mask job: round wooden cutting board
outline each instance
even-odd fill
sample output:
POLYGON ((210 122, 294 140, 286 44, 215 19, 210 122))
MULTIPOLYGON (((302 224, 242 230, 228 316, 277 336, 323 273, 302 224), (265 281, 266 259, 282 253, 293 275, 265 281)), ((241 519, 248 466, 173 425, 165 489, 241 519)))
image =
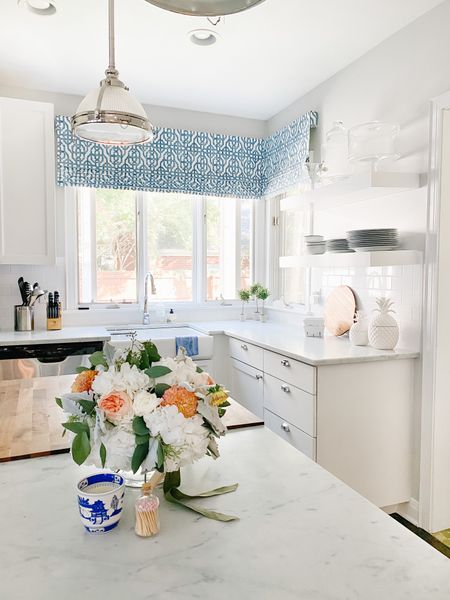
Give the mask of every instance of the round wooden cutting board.
POLYGON ((330 293, 325 304, 325 327, 333 336, 340 336, 349 331, 353 323, 356 309, 356 299, 353 290, 347 286, 339 286, 330 293))

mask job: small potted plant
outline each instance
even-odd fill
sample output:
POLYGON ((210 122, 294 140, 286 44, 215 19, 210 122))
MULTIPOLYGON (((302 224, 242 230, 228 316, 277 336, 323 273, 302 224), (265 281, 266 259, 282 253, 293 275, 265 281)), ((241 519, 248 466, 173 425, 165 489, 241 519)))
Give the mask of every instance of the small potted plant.
POLYGON ((261 287, 262 287, 260 283, 254 283, 250 288, 250 296, 255 299, 256 307, 255 313, 256 317, 256 319, 259 319, 259 314, 258 297, 258 293, 261 287))
POLYGON ((259 286, 256 296, 256 298, 262 301, 262 309, 260 314, 260 318, 261 322, 265 322, 267 320, 267 316, 265 312, 265 302, 268 298, 270 295, 269 289, 263 286, 259 286))
POLYGON ((241 315, 240 314, 241 321, 245 321, 246 317, 245 314, 245 303, 248 303, 250 299, 251 295, 249 290, 245 289, 242 289, 238 291, 238 293, 239 297, 242 302, 241 315))

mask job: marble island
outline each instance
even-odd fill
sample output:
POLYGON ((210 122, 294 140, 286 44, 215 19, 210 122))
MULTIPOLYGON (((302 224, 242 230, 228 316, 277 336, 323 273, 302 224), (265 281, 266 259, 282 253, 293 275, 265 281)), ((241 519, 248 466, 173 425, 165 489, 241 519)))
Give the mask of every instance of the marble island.
POLYGON ((203 500, 206 506, 240 516, 240 520, 232 523, 220 523, 202 518, 181 507, 161 502, 161 534, 155 538, 141 539, 134 534, 134 501, 138 492, 127 489, 124 515, 117 529, 107 534, 92 536, 84 531, 77 514, 75 485, 88 469, 74 466, 68 454, 0 464, 1 539, 0 554, 1 597, 7 600, 50 600, 61 597, 67 600, 83 598, 182 600, 201 598, 209 600, 242 599, 275 600, 447 600, 450 596, 450 561, 337 479, 265 428, 259 427, 231 433, 221 441, 221 457, 217 463, 207 458, 182 472, 183 489, 193 492, 236 482, 240 488, 233 494, 203 500))

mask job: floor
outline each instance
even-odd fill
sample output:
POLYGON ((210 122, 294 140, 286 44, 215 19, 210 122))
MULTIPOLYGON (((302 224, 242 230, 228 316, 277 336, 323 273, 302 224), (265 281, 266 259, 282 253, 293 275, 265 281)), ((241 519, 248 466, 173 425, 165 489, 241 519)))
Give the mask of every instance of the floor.
MULTIPOLYGON (((0 404, 1 408, 0 431, 0 462, 64 452, 68 452, 70 444, 70 435, 62 436, 63 430, 61 426, 63 415, 54 398, 69 391, 74 378, 73 374, 59 377, 47 377, 7 381, 0 382, 0 404)), ((236 402, 231 401, 231 405, 227 410, 224 421, 229 429, 259 425, 263 424, 261 420, 236 402)))
POLYGON ((422 539, 446 556, 448 558, 450 558, 450 546, 445 544, 434 536, 437 534, 433 535, 420 528, 415 526, 405 519, 398 514, 394 513, 390 516, 403 525, 422 539))

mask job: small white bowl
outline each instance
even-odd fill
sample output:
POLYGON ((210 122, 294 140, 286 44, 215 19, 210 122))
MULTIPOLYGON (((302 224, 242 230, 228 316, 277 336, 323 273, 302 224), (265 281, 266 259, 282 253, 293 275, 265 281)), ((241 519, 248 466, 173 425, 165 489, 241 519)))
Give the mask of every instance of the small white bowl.
POLYGON ((322 245, 308 246, 306 248, 308 254, 313 255, 317 255, 324 254, 325 252, 325 244, 322 245))
POLYGON ((81 521, 87 531, 91 533, 105 533, 115 528, 118 524, 122 514, 123 503, 125 488, 125 482, 123 477, 113 472, 98 472, 87 476, 80 480, 76 487, 77 491, 79 513, 81 521))

